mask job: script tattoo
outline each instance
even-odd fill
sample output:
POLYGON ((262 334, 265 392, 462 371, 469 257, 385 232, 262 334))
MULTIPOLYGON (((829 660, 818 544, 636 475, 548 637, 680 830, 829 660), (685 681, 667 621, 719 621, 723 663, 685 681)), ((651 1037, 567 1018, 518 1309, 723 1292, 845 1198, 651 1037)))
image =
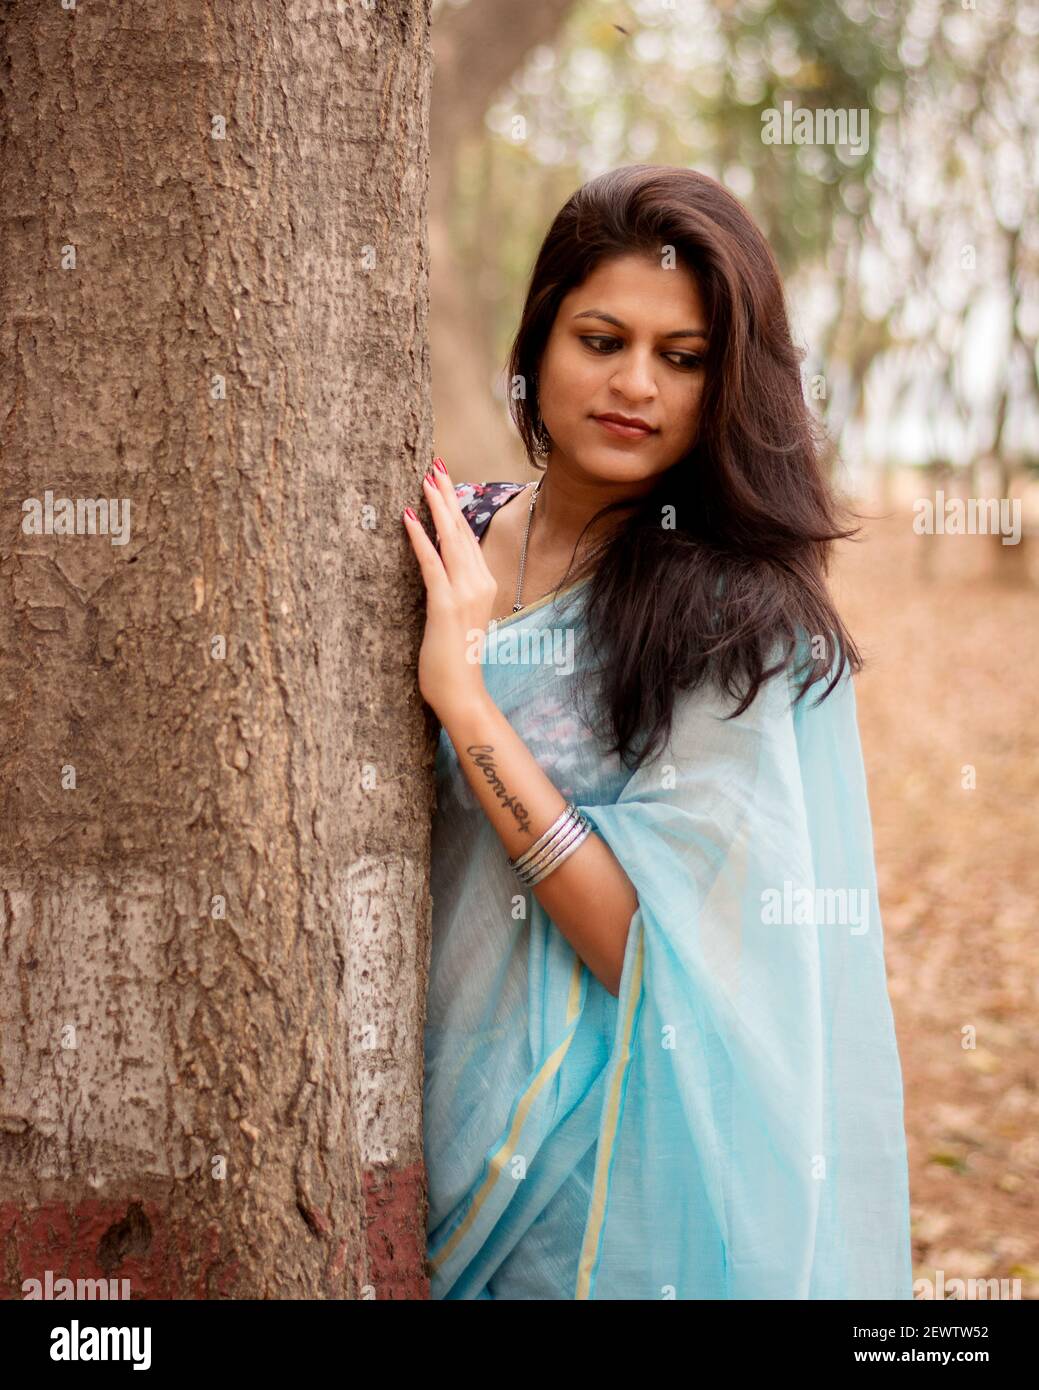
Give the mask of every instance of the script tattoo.
POLYGON ((473 756, 474 763, 481 769, 503 806, 511 810, 516 818, 520 829, 530 834, 529 811, 513 796, 509 796, 494 766, 492 757, 494 749, 492 745, 471 745, 465 750, 473 756))

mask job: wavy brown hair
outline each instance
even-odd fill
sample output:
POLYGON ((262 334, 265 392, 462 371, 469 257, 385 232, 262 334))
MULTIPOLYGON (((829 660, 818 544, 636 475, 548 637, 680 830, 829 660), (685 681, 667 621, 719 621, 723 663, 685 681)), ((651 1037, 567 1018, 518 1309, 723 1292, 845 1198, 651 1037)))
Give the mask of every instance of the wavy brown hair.
MULTIPOLYGON (((627 513, 598 557, 586 594, 588 628, 599 663, 600 707, 606 711, 612 751, 637 767, 670 737, 675 694, 711 682, 740 702, 729 719, 749 708, 764 682, 788 668, 806 638, 824 637, 827 656, 812 656, 795 670, 806 672, 796 700, 837 666, 820 701, 832 692, 845 668, 860 671, 863 661, 833 605, 825 581, 832 541, 856 535, 861 528, 840 529, 849 512, 832 492, 826 469, 835 453, 823 427, 806 404, 800 370, 804 353, 792 341, 780 274, 771 249, 745 209, 720 183, 701 173, 679 167, 632 165, 602 174, 576 190, 556 216, 537 255, 507 370, 511 380, 528 383, 528 395, 511 399, 511 410, 532 467, 543 470, 536 446, 544 434, 537 394, 537 371, 561 301, 605 260, 635 253, 660 261, 667 250, 696 277, 709 320, 698 431, 693 447, 661 475, 648 495, 609 503, 589 519, 573 551, 592 522, 617 509, 627 513), (778 638, 786 642, 783 657, 765 667, 778 638)), ((590 569, 587 559, 573 574, 581 578, 590 569)))

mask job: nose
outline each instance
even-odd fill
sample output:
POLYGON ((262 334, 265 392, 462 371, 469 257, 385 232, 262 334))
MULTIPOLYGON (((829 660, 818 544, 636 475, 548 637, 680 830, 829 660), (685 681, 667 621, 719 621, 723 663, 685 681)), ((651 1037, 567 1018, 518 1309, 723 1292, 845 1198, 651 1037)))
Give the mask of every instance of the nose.
POLYGON ((656 397, 657 389, 652 359, 649 355, 630 351, 622 354, 624 360, 619 362, 610 379, 611 388, 626 399, 634 403, 650 400, 656 397))

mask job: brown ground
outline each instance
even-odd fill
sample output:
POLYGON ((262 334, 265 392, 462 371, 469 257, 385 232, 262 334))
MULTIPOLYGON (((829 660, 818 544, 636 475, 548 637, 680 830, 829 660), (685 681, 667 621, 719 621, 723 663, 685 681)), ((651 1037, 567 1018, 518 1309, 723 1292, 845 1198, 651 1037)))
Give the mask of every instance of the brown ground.
POLYGON ((1039 1106, 1036 903, 1039 898, 1039 708, 1039 536, 1026 538, 1014 557, 998 556, 999 539, 989 536, 916 536, 909 511, 866 524, 862 541, 840 545, 831 585, 840 609, 868 664, 856 681, 860 724, 868 775, 889 980, 905 1080, 915 1277, 1020 1278, 1022 1298, 1039 1298, 1039 1106), (1029 588, 999 582, 996 561, 1014 560, 1032 576, 1029 588), (963 787, 964 766, 975 768, 976 790, 963 787), (962 1046, 965 1028, 975 1029, 975 1047, 962 1046))

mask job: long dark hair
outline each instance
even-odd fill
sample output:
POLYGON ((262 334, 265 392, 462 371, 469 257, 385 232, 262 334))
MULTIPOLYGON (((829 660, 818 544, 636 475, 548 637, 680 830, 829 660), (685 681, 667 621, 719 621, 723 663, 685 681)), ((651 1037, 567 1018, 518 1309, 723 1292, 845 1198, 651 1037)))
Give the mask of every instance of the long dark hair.
MULTIPOLYGON (((828 674, 835 654, 840 659, 821 701, 832 692, 847 664, 856 673, 864 663, 827 593, 825 577, 833 540, 854 536, 862 528, 839 529, 848 511, 833 494, 826 472, 833 446, 805 400, 799 367, 804 354, 792 341, 779 270, 768 244, 744 208, 720 183, 702 173, 678 167, 631 165, 600 175, 577 190, 557 214, 538 253, 508 365, 509 378, 526 384, 526 394, 510 392, 510 408, 532 467, 542 469, 537 443, 545 438, 537 395, 537 370, 562 299, 606 259, 641 252, 659 261, 668 251, 696 277, 709 320, 698 433, 694 446, 658 479, 649 494, 604 505, 585 526, 617 509, 627 513, 598 557, 586 595, 588 629, 599 663, 601 706, 607 712, 613 751, 630 764, 636 736, 644 736, 635 767, 669 739, 675 694, 711 682, 740 702, 729 719, 749 708, 763 683, 788 668, 805 639, 823 638, 824 651, 795 669, 807 672, 796 699, 828 674), (778 638, 786 641, 783 658, 765 668, 778 638)), ((579 578, 590 568, 587 558, 575 572, 579 578)))

